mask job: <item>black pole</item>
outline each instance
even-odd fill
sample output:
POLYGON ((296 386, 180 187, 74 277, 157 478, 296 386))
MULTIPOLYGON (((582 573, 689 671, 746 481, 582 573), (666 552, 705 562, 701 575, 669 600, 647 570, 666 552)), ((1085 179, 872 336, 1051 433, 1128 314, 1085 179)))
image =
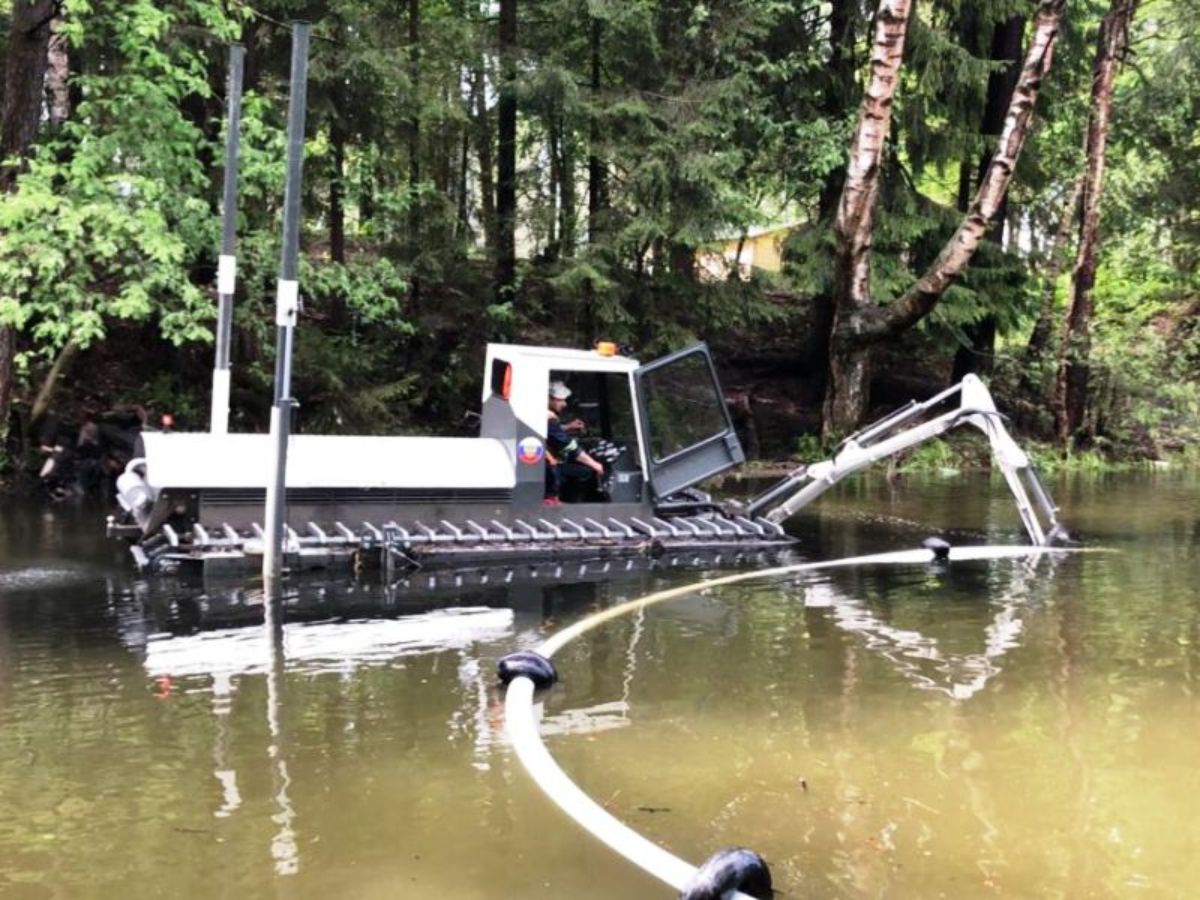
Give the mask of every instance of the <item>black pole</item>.
POLYGON ((239 44, 229 47, 227 102, 227 128, 222 211, 222 241, 218 267, 218 311, 210 425, 210 432, 225 434, 228 430, 230 384, 230 350, 232 330, 233 304, 236 282, 236 254, 238 164, 245 50, 239 44))
POLYGON ((268 484, 265 517, 263 573, 267 597, 276 594, 282 571, 281 552, 284 540, 286 467, 291 412, 294 402, 291 396, 291 371, 293 338, 299 303, 297 275, 298 267, 304 132, 305 128, 308 51, 310 24, 305 22, 295 22, 293 28, 288 129, 287 169, 283 218, 283 237, 276 307, 277 341, 274 402, 271 417, 271 430, 274 453, 271 480, 268 484))

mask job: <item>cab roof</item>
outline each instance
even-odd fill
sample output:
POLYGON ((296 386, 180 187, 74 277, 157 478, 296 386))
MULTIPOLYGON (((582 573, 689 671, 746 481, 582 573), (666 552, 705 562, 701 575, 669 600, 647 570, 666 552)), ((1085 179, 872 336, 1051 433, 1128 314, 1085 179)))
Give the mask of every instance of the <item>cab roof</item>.
POLYGON ((492 343, 488 345, 488 359, 500 357, 514 366, 526 361, 540 368, 585 371, 631 372, 640 367, 639 361, 633 358, 619 355, 605 356, 594 350, 537 346, 532 345, 492 343))

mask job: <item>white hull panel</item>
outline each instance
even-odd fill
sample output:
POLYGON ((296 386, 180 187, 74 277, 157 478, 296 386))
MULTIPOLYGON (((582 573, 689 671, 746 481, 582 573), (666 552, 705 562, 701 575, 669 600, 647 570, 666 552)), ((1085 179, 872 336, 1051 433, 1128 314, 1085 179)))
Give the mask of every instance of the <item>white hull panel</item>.
MULTIPOLYGON (((289 441, 287 468, 287 488, 414 489, 448 488, 512 490, 515 480, 513 451, 501 440, 485 438, 295 435, 289 441)), ((265 489, 271 472, 271 442, 268 434, 148 433, 143 434, 147 482, 155 489, 265 489)))

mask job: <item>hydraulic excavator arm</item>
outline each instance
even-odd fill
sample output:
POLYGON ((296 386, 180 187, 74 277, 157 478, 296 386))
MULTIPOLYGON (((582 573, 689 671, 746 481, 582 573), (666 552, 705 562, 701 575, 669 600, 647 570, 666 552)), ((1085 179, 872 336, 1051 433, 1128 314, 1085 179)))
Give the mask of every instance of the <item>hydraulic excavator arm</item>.
POLYGON ((921 403, 914 401, 845 440, 832 459, 800 467, 748 504, 745 512, 750 516, 761 516, 776 524, 782 523, 845 477, 873 463, 906 450, 962 424, 970 424, 980 429, 988 438, 994 458, 1012 493, 1022 522, 1033 544, 1048 545, 1065 538, 1066 534, 1056 517, 1057 511, 1026 454, 1010 436, 987 388, 976 376, 968 375, 960 383, 921 403), (930 418, 935 409, 958 394, 958 407, 930 418))

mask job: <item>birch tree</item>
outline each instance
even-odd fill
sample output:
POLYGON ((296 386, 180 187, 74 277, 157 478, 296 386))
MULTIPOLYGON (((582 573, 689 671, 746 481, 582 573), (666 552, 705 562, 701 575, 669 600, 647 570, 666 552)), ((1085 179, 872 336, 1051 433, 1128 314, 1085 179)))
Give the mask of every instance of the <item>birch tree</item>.
POLYGON ((927 316, 969 263, 1003 201, 1029 131, 1040 85, 1050 69, 1066 0, 1041 0, 1029 43, 995 151, 965 217, 924 275, 898 299, 885 307, 874 304, 870 290, 870 257, 873 203, 878 190, 880 163, 890 123, 891 106, 899 75, 910 4, 899 0, 883 0, 877 15, 870 74, 859 117, 835 228, 834 296, 835 309, 829 373, 823 412, 823 427, 826 435, 845 433, 860 423, 869 402, 869 357, 872 346, 901 334, 927 316))
POLYGON ((834 308, 829 374, 823 416, 826 433, 843 430, 857 423, 867 402, 868 375, 866 350, 858 349, 852 337, 862 329, 864 315, 870 304, 870 256, 874 208, 879 186, 882 157, 890 128, 893 100, 900 75, 911 4, 908 0, 882 0, 876 16, 868 81, 864 93, 834 226, 835 244, 832 300, 834 308))

